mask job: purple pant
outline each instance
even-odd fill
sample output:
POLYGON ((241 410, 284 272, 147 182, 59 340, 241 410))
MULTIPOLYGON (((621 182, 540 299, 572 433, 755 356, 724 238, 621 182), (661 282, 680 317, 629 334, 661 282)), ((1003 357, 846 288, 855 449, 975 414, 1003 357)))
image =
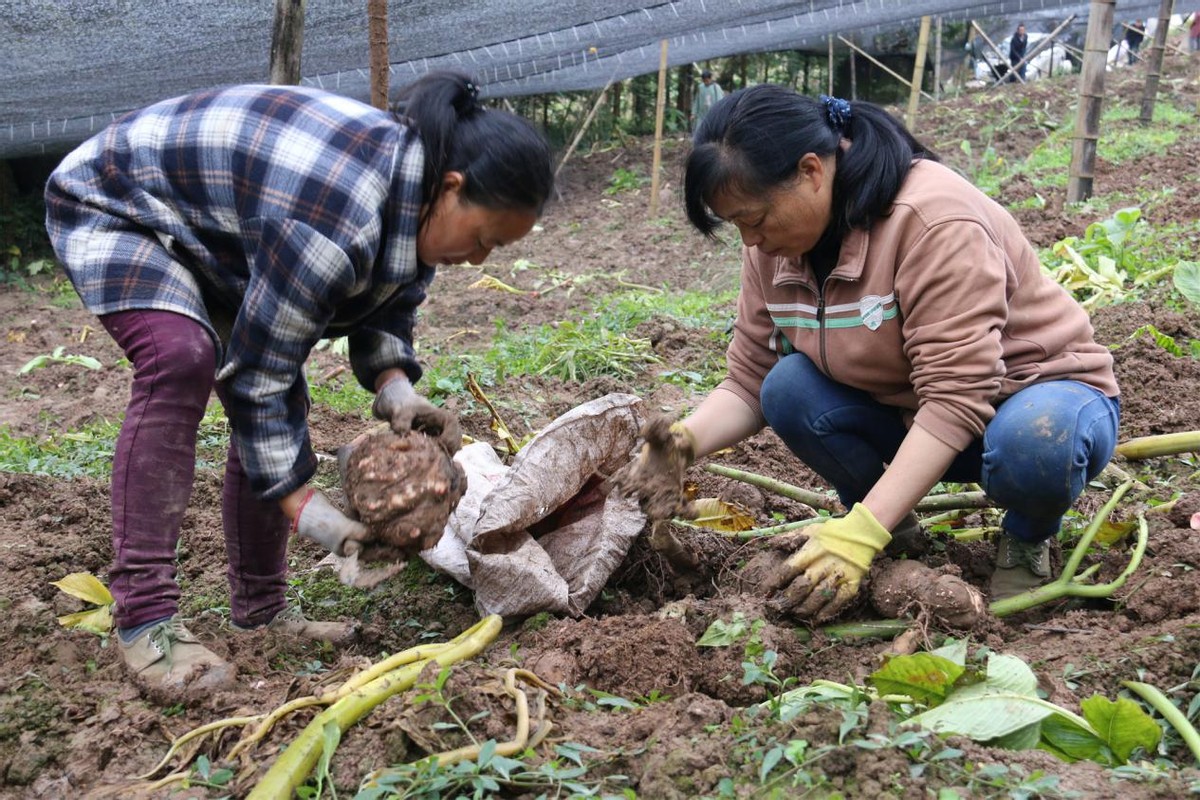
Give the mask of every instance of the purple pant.
MULTIPOLYGON (((100 320, 134 366, 132 392, 114 454, 111 491, 115 559, 109 574, 118 627, 128 628, 176 614, 180 593, 176 578, 176 547, 193 484, 198 428, 213 388, 227 410, 228 399, 222 386, 215 385, 215 345, 204 327, 186 316, 167 311, 133 310, 103 315, 100 320)), ((232 621, 245 627, 266 623, 285 607, 286 550, 289 525, 277 502, 255 498, 233 442, 228 451, 223 493, 222 516, 228 564, 232 621)))

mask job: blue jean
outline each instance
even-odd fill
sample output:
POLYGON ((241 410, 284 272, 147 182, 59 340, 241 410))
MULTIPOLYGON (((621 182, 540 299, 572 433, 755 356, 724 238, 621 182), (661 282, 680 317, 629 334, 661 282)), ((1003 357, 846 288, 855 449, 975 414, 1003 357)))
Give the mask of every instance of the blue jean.
MULTIPOLYGON (((1115 450, 1119 420, 1119 401, 1077 381, 1062 380, 1031 385, 1003 401, 983 433, 953 460, 942 480, 954 482, 978 482, 992 500, 1007 511, 1002 524, 1007 533, 1026 542, 1038 542, 1057 535, 1064 515, 1088 483, 1104 469, 1115 450)), ((907 432, 901 409, 879 403, 864 392, 835 382, 819 371, 807 356, 797 353, 783 357, 767 375, 760 395, 765 420, 803 462, 833 486, 846 508, 862 500, 880 478, 887 463, 893 459, 907 432)))

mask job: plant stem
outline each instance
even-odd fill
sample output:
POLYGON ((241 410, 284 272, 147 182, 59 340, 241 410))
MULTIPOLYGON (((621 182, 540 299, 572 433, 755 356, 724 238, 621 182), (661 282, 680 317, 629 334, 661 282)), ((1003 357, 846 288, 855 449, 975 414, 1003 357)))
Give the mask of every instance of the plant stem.
POLYGON ((1123 681, 1122 685, 1128 688, 1152 706, 1180 735, 1191 751, 1195 759, 1200 763, 1200 734, 1183 712, 1178 709, 1165 695, 1152 685, 1135 681, 1123 681))
POLYGON ((724 536, 744 541, 762 537, 768 537, 777 535, 808 526, 827 521, 830 517, 815 517, 791 522, 770 527, 739 531, 720 532, 724 536))
POLYGON ((707 464, 703 468, 710 473, 738 480, 812 507, 833 512, 840 509, 840 501, 813 491, 765 476, 716 464, 707 464))
POLYGON ((1200 451, 1200 431, 1183 432, 1134 438, 1118 445, 1115 453, 1131 460, 1137 460, 1166 455, 1172 455, 1200 451))
POLYGON ((915 506, 914 511, 920 512, 941 511, 964 509, 989 508, 995 505, 982 491, 975 492, 973 491, 932 495, 922 498, 915 506))
POLYGON ((322 755, 324 744, 324 725, 331 721, 343 732, 386 699, 413 686, 426 665, 432 662, 444 666, 473 657, 484 650, 500 632, 502 621, 498 615, 490 615, 456 638, 451 647, 444 648, 432 658, 402 666, 357 688, 317 715, 276 760, 248 796, 248 800, 288 800, 307 777, 322 755))

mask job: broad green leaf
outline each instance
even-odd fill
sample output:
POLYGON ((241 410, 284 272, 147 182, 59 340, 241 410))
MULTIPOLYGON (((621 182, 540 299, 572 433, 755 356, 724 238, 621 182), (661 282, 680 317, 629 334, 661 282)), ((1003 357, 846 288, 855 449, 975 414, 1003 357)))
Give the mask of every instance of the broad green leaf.
POLYGON ((109 634, 112 628, 113 620, 110 606, 104 606, 57 617, 59 624, 70 629, 81 629, 102 636, 109 634))
POLYGON ((966 640, 952 640, 931 652, 936 655, 948 660, 960 666, 965 666, 968 653, 968 648, 966 640))
POLYGON ((1119 698, 1114 702, 1101 695, 1094 695, 1081 702, 1081 709, 1084 717, 1107 744, 1109 748, 1121 764, 1127 763, 1132 752, 1139 747, 1152 754, 1161 739, 1162 730, 1139 704, 1127 698, 1119 698))
POLYGON ((765 782, 766 778, 782 759, 784 754, 784 747, 777 745, 765 753, 760 769, 759 780, 760 783, 765 782))
POLYGON ((79 599, 98 605, 106 606, 115 602, 113 597, 107 588, 100 580, 90 573, 79 572, 69 574, 58 581, 52 581, 51 584, 68 594, 79 599))
POLYGON ((942 702, 950 692, 958 679, 965 672, 965 668, 943 657, 929 653, 917 653, 890 659, 885 665, 870 676, 870 680, 880 693, 906 695, 925 705, 934 706, 942 702))
POLYGON ((988 741, 987 745, 1017 751, 1033 749, 1038 746, 1041 736, 1041 726, 1045 721, 1029 725, 1005 735, 988 741))
POLYGON ((1180 261, 1175 269, 1173 281, 1176 288, 1182 295, 1192 303, 1200 305, 1200 262, 1188 261, 1180 261))
POLYGON ((1081 760, 1089 760, 1112 766, 1112 754, 1094 730, 1080 726, 1077 722, 1060 714, 1053 714, 1041 722, 1041 739, 1037 746, 1064 761, 1069 763, 1081 760))
POLYGON ((957 733, 977 741, 985 741, 1009 735, 1022 728, 1035 724, 1060 709, 1036 696, 1037 680, 1031 669, 1020 658, 999 654, 993 654, 988 658, 985 681, 956 687, 939 706, 912 717, 909 721, 938 732, 957 733))
POLYGON ((750 629, 743 613, 737 612, 732 617, 730 621, 726 622, 720 619, 714 620, 697 642, 697 646, 708 647, 719 647, 730 646, 746 636, 750 629))

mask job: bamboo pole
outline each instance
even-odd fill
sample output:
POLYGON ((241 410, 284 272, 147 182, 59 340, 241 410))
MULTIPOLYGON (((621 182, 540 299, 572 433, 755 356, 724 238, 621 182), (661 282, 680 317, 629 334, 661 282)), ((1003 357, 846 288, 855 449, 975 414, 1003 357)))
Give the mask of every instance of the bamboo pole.
POLYGON ((857 102, 857 75, 856 54, 854 49, 851 49, 849 53, 850 91, 850 99, 857 102))
POLYGON ((1094 166, 1100 127, 1100 119, 1104 93, 1106 61, 1113 25, 1115 0, 1092 0, 1089 13, 1084 57, 1080 80, 1079 98, 1068 183, 1067 201, 1073 203, 1085 201, 1092 196, 1094 178, 1094 166))
MULTIPOLYGON (((891 69, 846 38, 838 35, 838 40, 849 47, 851 51, 857 53, 903 84, 909 86, 911 85, 911 81, 891 69)), ((931 101, 935 99, 929 94, 922 90, 920 95, 931 101)))
POLYGON ((368 25, 370 72, 370 91, 371 103, 374 107, 386 110, 388 106, 389 88, 389 70, 387 16, 387 0, 368 0, 368 25))
POLYGON ((269 67, 269 83, 279 85, 298 85, 301 77, 301 60, 304 28, 305 0, 276 0, 269 67))
POLYGON ((906 125, 911 132, 915 127, 917 110, 922 89, 923 78, 931 26, 931 16, 922 16, 920 26, 919 36, 909 97, 906 121, 906 125))
POLYGON ((613 85, 611 79, 599 93, 592 107, 556 168, 554 175, 556 182, 559 174, 572 154, 575 150, 604 100, 609 88, 613 85))
POLYGON ((935 21, 933 78, 934 82, 933 92, 935 100, 940 100, 940 94, 942 79, 941 73, 942 69, 943 49, 942 51, 943 41, 942 37, 943 31, 943 18, 939 15, 935 17, 935 21))
POLYGON ((654 220, 658 215, 659 197, 659 185, 661 161, 661 150, 664 115, 668 46, 667 39, 662 39, 661 44, 656 105, 655 136, 652 164, 652 178, 649 217, 654 220))
POLYGON ((832 33, 827 36, 828 68, 827 95, 834 96, 834 46, 832 33))
POLYGON ((1153 42, 1148 59, 1147 74, 1138 121, 1143 125, 1149 125, 1152 121, 1162 69, 1163 58, 1170 19, 1173 11, 1174 0, 1161 0, 1158 16, 1158 21, 1153 42))
MULTIPOLYGON (((998 47, 973 19, 970 24, 971 28, 979 35, 1004 64, 1009 64, 1009 60, 1007 55, 1000 51, 998 47)), ((1014 74, 1021 83, 1026 83, 1025 79, 1010 68, 1010 72, 1002 77, 1007 80, 1008 74, 1014 74)))
MULTIPOLYGON (((1019 61, 1011 66, 1011 72, 1015 72, 1019 75, 1017 71, 1022 66, 1028 63, 1039 53, 1047 47, 1052 45, 1056 40, 1059 33, 1075 20, 1077 15, 1072 14, 1055 28, 1050 34, 1043 39, 1019 61)), ((989 89, 989 91, 1004 82, 1007 76, 997 79, 989 89)))

